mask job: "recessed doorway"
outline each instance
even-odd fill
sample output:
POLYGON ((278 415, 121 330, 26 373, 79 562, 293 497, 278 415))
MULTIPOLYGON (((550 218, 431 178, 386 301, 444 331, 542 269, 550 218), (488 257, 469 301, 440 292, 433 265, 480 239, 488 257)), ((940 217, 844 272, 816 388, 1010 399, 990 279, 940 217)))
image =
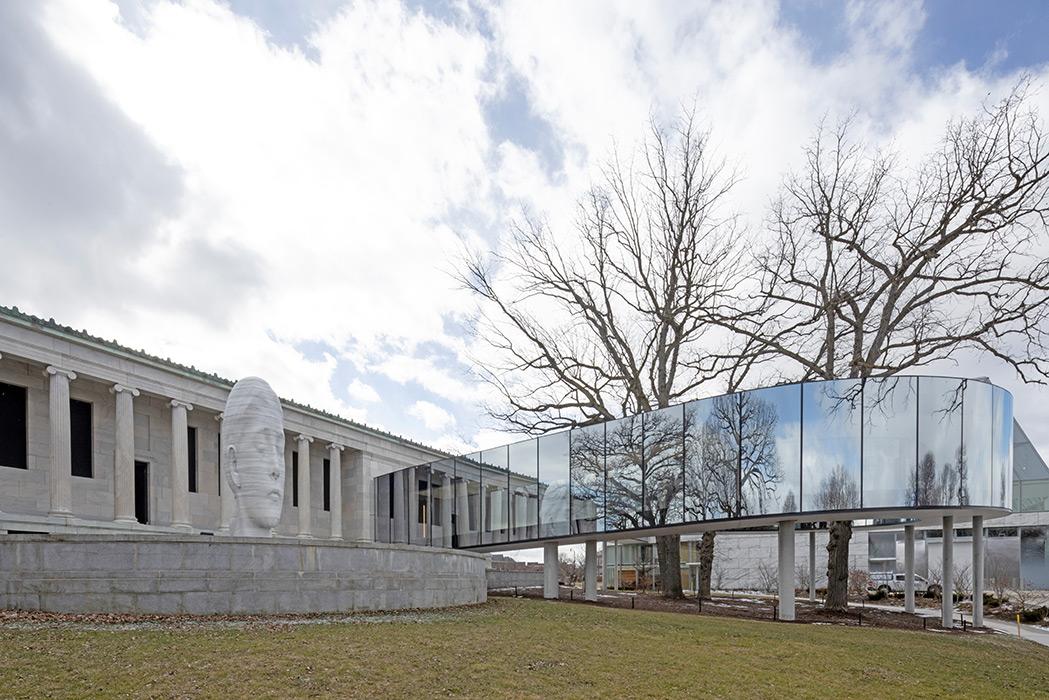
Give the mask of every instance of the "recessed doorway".
POLYGON ((149 466, 148 462, 140 461, 135 461, 134 469, 135 479, 135 514, 137 521, 144 524, 149 522, 149 466))

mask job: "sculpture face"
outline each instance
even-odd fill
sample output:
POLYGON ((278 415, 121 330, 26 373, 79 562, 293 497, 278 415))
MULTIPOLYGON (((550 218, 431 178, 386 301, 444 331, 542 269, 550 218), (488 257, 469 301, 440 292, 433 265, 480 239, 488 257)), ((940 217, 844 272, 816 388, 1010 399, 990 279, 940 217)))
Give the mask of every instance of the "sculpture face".
POLYGON ((226 478, 235 500, 234 512, 231 524, 231 535, 269 537, 280 520, 283 504, 285 475, 283 415, 279 399, 266 382, 258 377, 248 377, 237 382, 229 394, 223 416, 222 436, 226 478))

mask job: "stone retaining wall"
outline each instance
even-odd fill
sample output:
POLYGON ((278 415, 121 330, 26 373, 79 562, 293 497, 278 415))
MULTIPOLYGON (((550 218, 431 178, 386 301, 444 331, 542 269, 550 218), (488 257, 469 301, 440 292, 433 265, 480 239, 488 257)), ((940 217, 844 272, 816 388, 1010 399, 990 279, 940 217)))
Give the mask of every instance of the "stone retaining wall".
POLYGON ((0 608, 71 612, 95 612, 225 614, 308 613, 443 607, 485 602, 487 556, 437 548, 390 544, 357 544, 316 540, 174 536, 72 535, 4 535, 0 537, 0 608))

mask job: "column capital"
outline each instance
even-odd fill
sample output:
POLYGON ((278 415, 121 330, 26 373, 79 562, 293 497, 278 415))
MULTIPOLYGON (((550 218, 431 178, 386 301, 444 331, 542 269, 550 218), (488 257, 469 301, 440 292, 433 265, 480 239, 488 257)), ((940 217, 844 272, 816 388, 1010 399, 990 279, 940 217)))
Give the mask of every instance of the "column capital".
POLYGON ((214 420, 218 422, 222 422, 224 418, 224 412, 221 412, 214 416, 214 420))
POLYGON ((331 443, 327 445, 327 449, 334 451, 340 452, 344 450, 346 446, 336 443, 331 443))
POLYGON ((296 439, 299 443, 304 441, 308 443, 313 443, 314 438, 307 436, 303 434, 296 435, 296 439))
POLYGON ((173 408, 181 407, 186 409, 188 411, 192 411, 194 407, 190 403, 174 399, 170 401, 170 406, 173 408))
POLYGON ((52 376, 61 375, 67 377, 70 381, 74 380, 78 377, 74 371, 61 368, 52 365, 48 365, 44 371, 44 376, 52 376))
POLYGON ((137 389, 124 385, 118 383, 112 386, 109 391, 114 395, 120 393, 125 392, 129 393, 133 397, 137 397, 141 394, 137 389))

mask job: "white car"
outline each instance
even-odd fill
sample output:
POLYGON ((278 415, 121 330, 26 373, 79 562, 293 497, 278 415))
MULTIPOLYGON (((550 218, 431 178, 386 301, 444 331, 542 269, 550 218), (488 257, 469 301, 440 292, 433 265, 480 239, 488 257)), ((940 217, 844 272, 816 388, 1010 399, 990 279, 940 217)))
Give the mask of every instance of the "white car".
MULTIPOLYGON (((871 573, 872 584, 871 588, 880 592, 903 592, 905 588, 905 573, 871 573)), ((939 595, 942 589, 940 585, 935 583, 930 584, 922 575, 914 574, 914 589, 916 594, 939 595)))

